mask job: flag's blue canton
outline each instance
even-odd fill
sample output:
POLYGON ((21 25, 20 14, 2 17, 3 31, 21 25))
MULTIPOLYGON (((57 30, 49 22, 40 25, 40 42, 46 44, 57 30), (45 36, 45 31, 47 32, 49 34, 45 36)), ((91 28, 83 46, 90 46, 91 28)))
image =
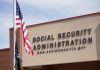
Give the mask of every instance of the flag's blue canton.
POLYGON ((23 18, 19 5, 17 1, 16 2, 16 16, 20 16, 19 17, 22 21, 23 18))

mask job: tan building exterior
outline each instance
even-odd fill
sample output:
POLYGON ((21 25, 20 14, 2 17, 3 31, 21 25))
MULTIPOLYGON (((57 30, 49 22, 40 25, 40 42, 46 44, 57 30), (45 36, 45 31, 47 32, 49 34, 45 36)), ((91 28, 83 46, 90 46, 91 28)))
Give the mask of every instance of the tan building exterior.
MULTIPOLYGON (((70 18, 54 21, 29 26, 27 26, 29 31, 30 39, 31 44, 33 48, 33 51, 35 48, 35 52, 34 56, 32 56, 28 54, 27 55, 24 48, 23 47, 22 35, 21 37, 20 32, 17 31, 17 36, 18 46, 22 46, 20 48, 22 56, 23 61, 22 66, 23 66, 23 70, 100 70, 100 48, 98 47, 99 45, 100 39, 99 39, 100 37, 96 38, 95 36, 100 35, 98 28, 96 32, 97 33, 99 33, 95 35, 94 30, 95 32, 95 27, 97 27, 100 22, 100 12, 96 13, 81 16, 70 18), (53 50, 48 53, 45 46, 45 51, 39 46, 38 50, 35 46, 42 43, 45 43, 53 42, 55 41, 55 43, 58 42, 56 39, 56 37, 58 34, 60 39, 60 35, 62 32, 63 34, 62 38, 63 36, 64 38, 64 31, 65 33, 67 29, 67 33, 71 31, 74 31, 79 30, 81 33, 83 29, 87 29, 88 31, 88 33, 84 35, 87 35, 83 37, 82 33, 81 34, 82 37, 77 37, 85 40, 79 44, 83 43, 84 44, 85 42, 85 47, 81 47, 81 51, 75 51, 77 48, 76 49, 73 45, 74 49, 75 49, 74 51, 69 49, 68 48, 64 48, 60 46, 61 47, 61 51, 60 49, 57 49, 58 52, 52 52, 56 49, 52 48, 53 50), (44 42, 38 41, 39 40, 36 41, 35 37, 37 38, 45 36, 45 37, 46 38, 46 36, 52 36, 52 34, 54 39, 55 37, 55 40, 50 41, 51 40, 50 38, 48 42, 45 40, 44 42), (89 39, 89 42, 87 42, 91 44, 86 44, 87 38, 89 39), (39 42, 37 44, 37 41, 39 42), (45 53, 46 50, 46 55, 45 53), (33 40, 34 39, 34 42, 33 40)), ((13 29, 11 28, 9 32, 10 32, 10 47, 11 48, 7 49, 0 50, 0 70, 12 70, 13 58, 13 29), (5 69, 6 68, 8 69, 5 69)), ((70 41, 73 38, 69 38, 70 41)), ((78 50, 80 48, 79 46, 78 50)), ((60 41, 62 40, 58 40, 60 41)), ((71 49, 73 49, 72 47, 71 49)), ((76 40, 76 37, 75 38, 76 40)))
POLYGON ((4 49, 0 49, 0 70, 11 70, 11 60, 13 59, 10 58, 11 54, 10 53, 10 49, 8 48, 4 49))

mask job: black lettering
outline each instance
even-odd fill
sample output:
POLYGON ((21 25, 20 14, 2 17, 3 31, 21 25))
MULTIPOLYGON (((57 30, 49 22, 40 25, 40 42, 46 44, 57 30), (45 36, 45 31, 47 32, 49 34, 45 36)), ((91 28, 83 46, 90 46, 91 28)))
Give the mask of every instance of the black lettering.
POLYGON ((58 42, 58 47, 61 47, 61 42, 58 42))
POLYGON ((81 45, 81 39, 79 39, 79 45, 81 45))
POLYGON ((83 32, 81 29, 80 34, 81 37, 83 33, 83 32))
POLYGON ((92 34, 91 33, 91 29, 92 28, 88 29, 88 35, 92 34))
POLYGON ((86 38, 83 38, 82 42, 84 46, 85 43, 86 45, 87 39, 86 38))
POLYGON ((67 39, 66 44, 66 46, 69 46, 69 41, 67 39))
POLYGON ((47 36, 47 41, 51 40, 50 35, 47 36))
POLYGON ((38 49, 36 47, 36 45, 34 45, 33 50, 34 50, 38 49))
POLYGON ((41 41, 40 40, 40 37, 37 37, 37 42, 41 41))
POLYGON ((50 49, 53 48, 53 43, 50 43, 50 49))
POLYGON ((40 50, 41 48, 40 44, 37 45, 37 50, 40 50))
POLYGON ((70 46, 74 46, 74 41, 72 39, 71 42, 70 46))
POLYGON ((55 41, 54 45, 55 49, 57 47, 57 43, 55 41))
POLYGON ((61 39, 61 34, 59 32, 58 36, 58 40, 61 39))
POLYGON ((75 45, 79 44, 78 43, 78 39, 75 39, 75 45))
POLYGON ((87 29, 85 29, 83 30, 84 36, 86 36, 86 33, 87 29))
POLYGON ((37 52, 37 55, 39 55, 39 52, 37 52))
POLYGON ((53 42, 54 38, 53 35, 51 35, 51 39, 53 42))
POLYGON ((62 37, 64 40, 65 36, 65 33, 62 33, 62 37))
POLYGON ((33 43, 35 43, 36 42, 36 38, 34 36, 33 38, 33 43))
POLYGON ((71 31, 71 36, 72 38, 75 37, 75 31, 73 31, 72 33, 71 31))
POLYGON ((76 37, 80 36, 80 35, 79 31, 76 31, 76 37))
POLYGON ((42 49, 46 50, 44 49, 46 49, 46 44, 42 44, 42 49))
POLYGON ((70 36, 70 32, 67 32, 67 38, 71 37, 70 36))
POLYGON ((62 47, 64 47, 65 43, 65 41, 62 41, 62 47))
POLYGON ((91 44, 92 42, 92 37, 90 38, 88 38, 88 44, 91 44))
POLYGON ((42 41, 46 40, 44 38, 46 37, 42 36, 41 37, 41 41, 42 41))

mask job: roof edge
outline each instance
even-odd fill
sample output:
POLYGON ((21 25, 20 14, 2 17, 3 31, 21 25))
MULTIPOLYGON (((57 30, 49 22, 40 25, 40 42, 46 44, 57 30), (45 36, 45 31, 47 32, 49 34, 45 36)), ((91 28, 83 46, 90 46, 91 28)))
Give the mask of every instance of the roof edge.
POLYGON ((3 51, 10 50, 10 48, 2 48, 4 49, 0 49, 0 51, 3 51))
POLYGON ((28 25, 27 27, 30 28, 28 27, 36 26, 44 24, 52 23, 53 22, 57 22, 61 21, 66 20, 77 18, 83 17, 87 16, 100 14, 100 12, 95 12, 97 13, 93 13, 82 15, 72 17, 61 19, 50 21, 45 22, 37 24, 28 25))
MULTIPOLYGON (((39 23, 37 24, 27 25, 28 29, 30 27, 41 25, 50 23, 55 22, 59 22, 60 21, 67 20, 77 18, 88 16, 93 15, 100 14, 100 12, 97 12, 93 13, 82 15, 72 17, 61 19, 50 21, 39 23)), ((13 30, 13 27, 8 29, 11 31, 13 30)))

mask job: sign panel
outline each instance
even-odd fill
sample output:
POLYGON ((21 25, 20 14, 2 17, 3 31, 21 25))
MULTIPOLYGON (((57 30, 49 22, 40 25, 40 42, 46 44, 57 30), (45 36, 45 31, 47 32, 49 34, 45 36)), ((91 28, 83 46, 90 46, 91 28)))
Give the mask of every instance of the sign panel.
POLYGON ((98 60, 98 56, 97 49, 100 41, 98 43, 97 45, 97 37, 99 41, 100 40, 100 37, 99 39, 100 33, 97 31, 100 30, 100 27, 97 26, 100 26, 100 14, 98 15, 90 15, 77 18, 68 19, 59 21, 51 22, 46 23, 48 24, 41 24, 36 26, 32 26, 28 28, 29 32, 30 40, 34 53, 34 55, 32 56, 26 53, 24 47, 22 52, 23 58, 23 65, 24 67, 29 66, 34 66, 43 65, 54 64, 69 63, 76 62, 89 61, 98 60), (98 34, 98 36, 97 35, 98 34))

